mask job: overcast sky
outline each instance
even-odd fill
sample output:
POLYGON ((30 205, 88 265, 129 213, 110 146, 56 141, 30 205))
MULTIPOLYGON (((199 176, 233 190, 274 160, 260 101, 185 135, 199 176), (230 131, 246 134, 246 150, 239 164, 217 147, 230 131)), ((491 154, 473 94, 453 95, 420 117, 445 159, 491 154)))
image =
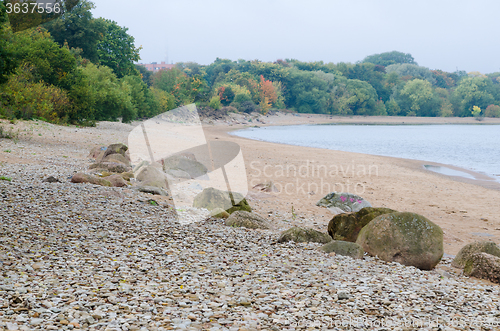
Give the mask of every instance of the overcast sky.
POLYGON ((368 55, 395 50, 412 54, 419 65, 451 72, 456 70, 475 71, 486 73, 500 71, 500 45, 498 35, 500 31, 500 0, 475 0, 471 1, 451 0, 346 0, 342 1, 314 0, 305 1, 287 0, 133 0, 93 0, 96 6, 93 16, 108 18, 129 29, 128 33, 135 37, 137 47, 142 45, 141 63, 166 61, 170 63, 192 61, 202 64, 208 64, 219 58, 271 61, 278 59, 294 58, 302 61, 347 62, 356 63, 368 55))

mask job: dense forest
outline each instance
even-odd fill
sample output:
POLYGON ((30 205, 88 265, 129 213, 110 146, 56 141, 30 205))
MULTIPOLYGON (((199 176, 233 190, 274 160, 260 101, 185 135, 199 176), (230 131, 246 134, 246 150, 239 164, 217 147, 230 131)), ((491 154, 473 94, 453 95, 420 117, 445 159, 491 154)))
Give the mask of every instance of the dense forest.
POLYGON ((15 31, 9 22, 5 6, 0 1, 0 118, 39 119, 56 123, 77 123, 90 125, 99 120, 121 120, 125 122, 154 116, 184 104, 195 103, 200 107, 245 112, 257 111, 265 114, 271 110, 285 109, 302 113, 342 115, 439 116, 473 116, 500 117, 500 72, 485 75, 480 73, 459 71, 451 73, 419 66, 411 55, 395 51, 372 55, 357 63, 302 62, 294 59, 280 59, 274 62, 216 59, 211 65, 201 65, 192 62, 178 63, 174 69, 153 73, 138 65, 140 48, 134 46, 135 39, 127 33, 128 29, 104 18, 94 18, 90 10, 95 7, 92 2, 84 0, 57 19, 22 31, 15 31))

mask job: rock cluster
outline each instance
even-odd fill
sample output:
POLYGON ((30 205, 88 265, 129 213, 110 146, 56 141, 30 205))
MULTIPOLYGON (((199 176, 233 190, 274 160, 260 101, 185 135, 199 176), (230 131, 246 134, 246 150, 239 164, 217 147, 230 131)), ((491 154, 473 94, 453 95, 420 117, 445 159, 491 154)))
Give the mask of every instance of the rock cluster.
POLYGON ((351 213, 345 213, 339 214, 333 217, 328 226, 328 234, 335 240, 339 240, 352 242, 356 242, 358 235, 362 228, 370 222, 376 217, 380 215, 396 212, 397 211, 387 208, 382 208, 364 207, 360 211, 351 213))

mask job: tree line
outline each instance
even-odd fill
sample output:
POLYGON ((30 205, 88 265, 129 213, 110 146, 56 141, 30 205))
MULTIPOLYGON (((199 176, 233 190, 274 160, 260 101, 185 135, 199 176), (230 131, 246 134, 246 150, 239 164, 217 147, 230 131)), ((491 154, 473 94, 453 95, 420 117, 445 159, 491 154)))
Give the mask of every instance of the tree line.
POLYGON ((140 48, 134 46, 135 39, 127 33, 128 29, 104 18, 94 18, 91 12, 95 5, 90 1, 82 0, 58 18, 33 28, 13 32, 5 7, 0 1, 0 118, 40 119, 56 123, 77 123, 90 125, 96 121, 106 120, 127 122, 137 119, 148 118, 185 104, 194 103, 201 107, 246 112, 258 111, 265 114, 271 110, 286 109, 302 113, 342 115, 441 116, 479 116, 500 117, 500 72, 484 75, 478 72, 457 71, 452 73, 420 67, 411 55, 395 51, 372 55, 357 63, 345 63, 303 62, 293 59, 278 60, 274 62, 217 59, 208 66, 191 62, 177 63, 174 69, 152 73, 138 64, 140 48))

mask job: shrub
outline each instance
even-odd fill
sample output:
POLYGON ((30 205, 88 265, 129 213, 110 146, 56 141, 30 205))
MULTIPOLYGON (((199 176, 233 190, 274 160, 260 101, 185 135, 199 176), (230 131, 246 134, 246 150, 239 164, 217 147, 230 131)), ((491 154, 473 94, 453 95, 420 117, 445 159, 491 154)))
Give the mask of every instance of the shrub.
POLYGON ((2 97, 5 101, 4 109, 3 113, 7 113, 14 118, 30 119, 37 118, 54 123, 58 123, 66 119, 66 113, 70 105, 70 101, 66 92, 59 88, 41 81, 36 82, 31 72, 31 67, 26 65, 17 69, 15 74, 11 75, 3 88, 2 97))
POLYGON ((240 107, 243 112, 248 113, 256 112, 260 112, 260 108, 251 101, 247 101, 242 103, 241 103, 240 107))
POLYGON ((248 93, 238 93, 240 94, 236 94, 233 101, 240 104, 244 102, 251 101, 251 95, 248 93))
POLYGON ((154 88, 150 88, 151 94, 153 95, 154 99, 154 103, 157 108, 158 109, 157 114, 152 114, 155 115, 160 114, 175 108, 175 97, 167 92, 160 89, 154 88))
POLYGON ((493 105, 489 105, 485 110, 484 115, 486 117, 491 117, 500 118, 500 106, 491 104, 493 105))
POLYGON ((209 107, 210 107, 216 110, 220 109, 221 105, 221 103, 220 99, 218 95, 216 95, 212 97, 209 102, 209 107))

